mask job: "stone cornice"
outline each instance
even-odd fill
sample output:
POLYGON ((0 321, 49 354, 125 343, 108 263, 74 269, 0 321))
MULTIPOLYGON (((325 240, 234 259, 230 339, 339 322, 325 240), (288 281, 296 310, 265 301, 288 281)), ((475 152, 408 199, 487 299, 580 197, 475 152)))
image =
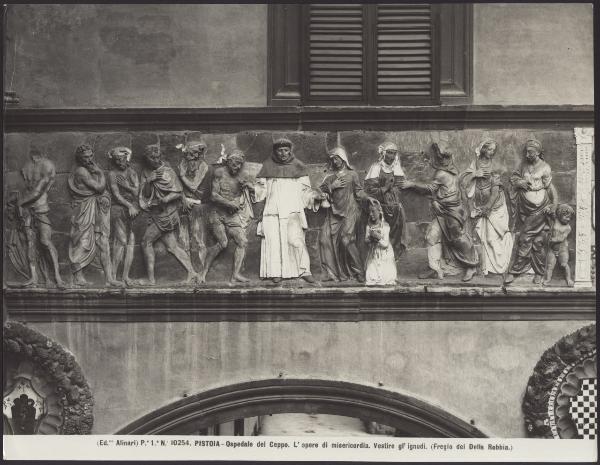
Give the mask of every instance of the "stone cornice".
POLYGON ((334 321, 415 320, 595 320, 596 293, 594 289, 552 288, 547 289, 482 287, 429 287, 421 286, 372 289, 361 287, 333 288, 320 287, 295 289, 289 288, 258 288, 136 289, 94 289, 61 291, 40 289, 34 290, 4 289, 4 308, 10 319, 27 322, 81 321, 86 322, 241 321, 334 321))
POLYGON ((404 107, 371 107, 356 106, 334 107, 309 107, 193 108, 143 108, 63 109, 7 108, 4 119, 5 131, 9 132, 86 130, 93 131, 116 130, 176 130, 189 129, 205 131, 234 131, 258 129, 285 130, 381 130, 489 128, 511 128, 515 127, 538 128, 555 128, 594 125, 594 106, 586 105, 502 106, 452 105, 448 106, 404 107))

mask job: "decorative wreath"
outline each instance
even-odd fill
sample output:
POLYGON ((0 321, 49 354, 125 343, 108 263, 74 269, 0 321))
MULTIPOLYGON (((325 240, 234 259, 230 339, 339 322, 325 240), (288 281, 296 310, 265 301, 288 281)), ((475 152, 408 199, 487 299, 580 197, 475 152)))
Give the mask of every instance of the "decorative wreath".
POLYGON ((569 412, 570 398, 578 394, 583 379, 597 377, 596 364, 596 326, 593 324, 582 328, 562 338, 553 346, 546 350, 536 365, 533 374, 529 379, 522 405, 522 410, 524 414, 526 430, 529 437, 538 438, 570 439, 579 437, 577 428, 569 412))
POLYGON ((91 434, 93 422, 93 397, 89 386, 74 356, 68 352, 59 344, 40 333, 19 322, 9 321, 4 323, 3 332, 3 346, 4 354, 19 354, 31 360, 52 384, 56 386, 56 392, 63 407, 63 422, 61 434, 70 435, 80 435, 91 434))

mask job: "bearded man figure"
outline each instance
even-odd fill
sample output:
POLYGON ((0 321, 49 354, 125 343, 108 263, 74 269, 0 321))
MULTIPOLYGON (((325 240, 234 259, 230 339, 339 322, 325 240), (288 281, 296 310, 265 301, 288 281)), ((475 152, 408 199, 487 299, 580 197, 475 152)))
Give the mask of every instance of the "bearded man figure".
POLYGON ((264 161, 263 165, 257 176, 257 201, 265 201, 262 219, 257 228, 257 234, 262 237, 261 246, 260 277, 272 279, 273 283, 279 283, 285 278, 301 278, 310 283, 316 282, 310 270, 310 260, 305 241, 305 231, 308 227, 304 209, 308 208, 317 209, 316 201, 322 198, 322 194, 315 191, 311 188, 307 167, 294 156, 292 142, 287 139, 280 139, 274 142, 272 155, 264 161))
POLYGON ((144 159, 145 168, 142 173, 139 200, 140 208, 149 213, 150 221, 142 239, 142 248, 146 262, 148 280, 142 284, 155 285, 155 260, 154 243, 160 239, 168 250, 181 264, 187 272, 187 277, 182 284, 189 284, 197 281, 197 275, 193 268, 189 255, 178 243, 176 234, 180 223, 179 210, 180 204, 185 210, 189 209, 190 205, 183 193, 183 189, 176 172, 161 159, 160 147, 156 145, 150 145, 145 148, 144 159))
POLYGON ((435 142, 432 146, 432 154, 430 162, 435 171, 432 181, 427 184, 423 184, 410 181, 400 181, 400 187, 413 189, 417 192, 431 197, 431 207, 434 218, 430 224, 426 236, 428 247, 428 259, 430 271, 420 275, 419 278, 425 278, 436 277, 443 280, 444 275, 444 267, 443 260, 445 255, 451 265, 459 266, 464 269, 463 281, 468 281, 472 279, 479 263, 479 258, 472 241, 465 229, 466 223, 466 212, 462 204, 458 181, 458 172, 454 164, 452 154, 440 150, 435 142))
POLYGON ((531 139, 526 142, 523 162, 510 178, 510 182, 514 191, 512 197, 515 205, 516 215, 516 240, 514 245, 510 264, 503 284, 509 284, 514 281, 515 277, 533 268, 535 275, 533 280, 535 284, 541 284, 545 273, 546 263, 547 235, 550 228, 550 219, 556 208, 558 200, 556 191, 552 183, 552 174, 551 167, 544 161, 542 144, 538 140, 531 139))
POLYGON ((71 221, 71 227, 69 247, 69 256, 76 286, 85 286, 89 284, 84 278, 83 269, 89 265, 98 252, 105 277, 106 285, 122 287, 123 283, 114 279, 109 245, 110 229, 110 196, 107 189, 106 179, 103 170, 94 162, 94 154, 91 146, 85 144, 80 146, 74 151, 77 165, 68 178, 68 186, 73 198, 73 215, 71 221))
POLYGON ((198 255, 202 268, 206 268, 207 252, 206 242, 208 231, 208 207, 204 205, 210 198, 213 173, 213 168, 204 160, 207 148, 206 143, 200 140, 192 140, 177 146, 184 153, 178 167, 179 178, 183 187, 183 192, 190 205, 190 210, 180 210, 181 219, 179 239, 185 250, 192 256, 192 250, 197 250, 198 255))
POLYGON ((228 155, 223 156, 218 167, 214 171, 211 195, 212 202, 209 217, 210 228, 217 242, 208 249, 206 264, 200 276, 200 281, 204 282, 207 272, 214 260, 227 246, 231 239, 235 245, 231 283, 242 283, 250 281, 241 272, 247 250, 247 229, 251 220, 254 216, 251 203, 255 193, 254 186, 241 171, 245 162, 245 154, 239 150, 235 150, 228 155))

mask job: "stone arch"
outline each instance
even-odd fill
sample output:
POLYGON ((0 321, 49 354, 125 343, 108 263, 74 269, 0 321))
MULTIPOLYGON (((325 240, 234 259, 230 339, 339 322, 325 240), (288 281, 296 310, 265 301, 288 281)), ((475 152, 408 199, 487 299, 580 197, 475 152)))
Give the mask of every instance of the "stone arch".
POLYGON ((327 380, 303 379, 269 379, 241 383, 217 388, 190 396, 153 411, 121 429, 115 434, 186 434, 198 429, 244 417, 277 413, 322 413, 356 417, 378 422, 420 437, 487 437, 473 426, 443 410, 406 395, 368 386, 353 383, 327 380))

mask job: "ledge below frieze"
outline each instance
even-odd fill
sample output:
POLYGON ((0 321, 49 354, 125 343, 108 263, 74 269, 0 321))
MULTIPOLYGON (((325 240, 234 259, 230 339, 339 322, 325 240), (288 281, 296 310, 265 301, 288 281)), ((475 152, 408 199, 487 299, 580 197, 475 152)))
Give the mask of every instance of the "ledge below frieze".
POLYGON ((16 321, 37 322, 79 321, 84 322, 251 321, 335 321, 404 320, 595 320, 596 289, 508 287, 510 288, 483 287, 411 285, 382 288, 348 287, 254 287, 250 288, 214 287, 209 288, 95 289, 60 290, 44 289, 4 289, 4 316, 16 321))

